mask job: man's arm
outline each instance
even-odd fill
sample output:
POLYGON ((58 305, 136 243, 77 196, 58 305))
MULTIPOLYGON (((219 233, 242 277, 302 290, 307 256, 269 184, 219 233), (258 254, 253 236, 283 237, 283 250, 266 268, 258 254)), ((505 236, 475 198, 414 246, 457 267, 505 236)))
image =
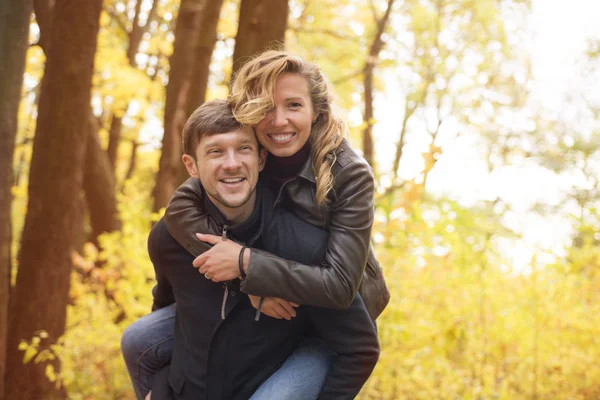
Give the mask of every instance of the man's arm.
POLYGON ((357 294, 349 308, 342 310, 336 310, 313 307, 309 307, 305 310, 321 336, 329 348, 337 354, 335 358, 318 399, 352 399, 357 395, 372 372, 378 360, 380 351, 376 328, 365 307, 361 297, 357 294))
POLYGON ((148 238, 148 251, 150 258, 155 270, 155 274, 157 283, 152 290, 153 300, 152 311, 165 307, 175 302, 173 290, 172 286, 162 266, 161 259, 161 232, 160 225, 158 222, 152 229, 148 238))

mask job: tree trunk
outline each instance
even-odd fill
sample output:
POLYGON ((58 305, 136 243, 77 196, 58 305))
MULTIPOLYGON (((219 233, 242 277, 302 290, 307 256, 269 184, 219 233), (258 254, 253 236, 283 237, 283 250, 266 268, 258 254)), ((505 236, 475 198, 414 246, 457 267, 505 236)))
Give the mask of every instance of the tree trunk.
POLYGON ((156 185, 153 191, 154 203, 153 210, 157 211, 166 206, 170 197, 176 188, 187 177, 181 158, 181 132, 186 121, 193 110, 204 101, 209 71, 210 61, 216 40, 216 29, 222 0, 182 0, 175 30, 175 38, 173 54, 170 59, 170 67, 169 80, 166 90, 166 98, 162 150, 157 177, 156 185))
MULTIPOLYGON (((76 249, 80 251, 87 239, 97 245, 98 234, 120 229, 121 223, 117 212, 116 187, 116 180, 114 174, 114 165, 111 165, 111 160, 116 160, 116 146, 111 150, 112 139, 109 143, 109 147, 106 153, 102 150, 98 136, 98 125, 90 109, 89 116, 88 133, 90 137, 87 141, 85 162, 84 181, 83 186, 86 197, 85 201, 81 201, 82 205, 87 203, 87 211, 90 215, 92 231, 91 237, 85 239, 83 225, 85 207, 79 206, 79 218, 78 237, 76 249)), ((34 0, 34 8, 36 17, 40 23, 40 38, 47 38, 39 43, 46 53, 49 43, 48 36, 52 25, 54 0, 34 0)), ((120 139, 121 118, 116 122, 113 115, 110 133, 113 137, 113 129, 117 129, 120 139)), ((155 11, 154 5, 150 17, 155 11)), ((137 5, 135 10, 139 12, 137 5)))
POLYGON ((362 143, 363 147, 363 154, 366 161, 375 169, 374 160, 374 152, 372 132, 374 123, 373 100, 373 80, 374 70, 382 48, 384 44, 382 37, 388 23, 395 0, 388 0, 387 8, 383 17, 379 19, 376 18, 377 30, 374 38, 371 44, 364 72, 364 94, 365 108, 363 116, 363 122, 365 126, 363 133, 362 143))
POLYGON ((374 123, 373 100, 373 72, 375 64, 375 60, 368 60, 365 68, 363 85, 364 87, 364 102, 365 107, 363 117, 363 122, 364 126, 362 140, 363 155, 366 161, 374 168, 374 155, 372 131, 374 123))
POLYGON ((91 240, 98 246, 97 239, 99 235, 105 232, 112 232, 121 228, 121 223, 118 214, 116 196, 116 184, 114 175, 108 158, 101 146, 96 119, 90 114, 88 121, 88 136, 86 144, 86 156, 84 168, 83 187, 88 208, 92 230, 91 240))
POLYGON ((34 0, 34 8, 36 20, 40 30, 40 38, 38 42, 39 46, 45 51, 47 50, 48 42, 48 36, 52 22, 52 10, 54 6, 55 0, 34 0))
POLYGON ((110 170, 111 174, 115 175, 116 169, 117 160, 118 152, 118 148, 120 143, 122 126, 122 117, 118 117, 113 113, 111 119, 111 124, 109 130, 109 139, 108 146, 106 152, 111 167, 110 170))
POLYGON ((253 55, 268 48, 273 48, 284 44, 289 10, 288 0, 241 0, 238 28, 233 56, 233 61, 232 76, 234 76, 241 66, 253 55))
MULTIPOLYGON (((131 67, 136 67, 135 57, 138 51, 143 35, 147 30, 156 15, 156 8, 158 4, 158 0, 153 0, 151 9, 146 22, 143 26, 139 26, 139 16, 143 0, 137 0, 135 7, 134 18, 132 23, 132 27, 129 33, 129 40, 127 52, 127 58, 131 67)), ((121 138, 122 126, 122 117, 118 117, 113 114, 111 120, 111 124, 109 132, 109 141, 107 151, 111 167, 111 171, 114 175, 116 169, 118 150, 121 138)), ((126 112, 127 107, 122 111, 126 112)))
POLYGON ((18 113, 28 44, 29 21, 33 5, 32 0, 11 0, 0 3, 0 61, 0 117, 0 177, 1 181, 0 192, 0 399, 4 392, 4 377, 6 369, 6 341, 8 329, 8 308, 10 291, 12 230, 11 211, 13 175, 13 162, 15 141, 17 130, 18 113))
POLYGON ((131 154, 130 156, 128 169, 124 178, 122 188, 123 189, 125 185, 125 182, 131 178, 135 169, 137 156, 137 150, 139 146, 139 142, 135 139, 132 143, 131 154))
MULTIPOLYGON (((205 102, 212 56, 217 40, 217 27, 223 0, 212 0, 207 3, 200 22, 200 29, 198 33, 198 41, 196 44, 194 64, 191 80, 191 89, 187 106, 186 119, 195 111, 195 109, 205 102)), ((178 162, 178 174, 177 181, 182 182, 186 180, 189 176, 187 171, 182 162, 178 162)))
MULTIPOLYGON (((23 364, 23 353, 17 349, 21 339, 30 340, 40 329, 48 332, 48 338, 42 341, 40 349, 45 349, 64 333, 72 262, 72 251, 76 233, 76 213, 72 211, 78 205, 83 175, 83 163, 89 114, 92 77, 102 0, 75 1, 71 0, 57 0, 54 7, 53 22, 49 35, 46 66, 41 88, 36 131, 31 162, 28 194, 29 200, 23 233, 17 282, 14 292, 15 303, 10 316, 6 400, 64 399, 66 394, 49 381, 45 374, 46 362, 23 364)), ((55 359, 54 368, 60 367, 55 359)))

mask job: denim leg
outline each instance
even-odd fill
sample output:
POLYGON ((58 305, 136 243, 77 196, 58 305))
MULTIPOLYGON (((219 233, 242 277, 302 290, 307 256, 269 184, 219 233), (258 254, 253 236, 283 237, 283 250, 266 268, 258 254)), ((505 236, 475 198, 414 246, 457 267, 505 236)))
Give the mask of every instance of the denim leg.
POLYGON ((271 400, 275 399, 302 400, 317 399, 333 361, 334 354, 320 338, 311 337, 304 340, 288 358, 281 367, 262 384, 252 396, 250 400, 271 400))
POLYGON ((142 400, 151 389, 154 374, 163 366, 170 362, 172 356, 175 315, 175 303, 167 307, 157 310, 141 318, 133 323, 125 330, 121 339, 121 349, 133 386, 137 399, 142 400))

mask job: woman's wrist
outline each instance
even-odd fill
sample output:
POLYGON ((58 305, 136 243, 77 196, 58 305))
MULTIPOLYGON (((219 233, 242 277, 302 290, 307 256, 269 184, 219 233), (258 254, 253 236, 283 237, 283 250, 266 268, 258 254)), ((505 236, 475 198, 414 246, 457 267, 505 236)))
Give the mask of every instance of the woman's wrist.
POLYGON ((246 273, 247 269, 244 264, 245 264, 245 252, 248 248, 246 245, 242 246, 239 253, 238 262, 239 274, 240 274, 239 278, 243 281, 246 277, 246 273))
POLYGON ((247 248, 243 256, 243 269, 245 274, 249 273, 248 272, 249 265, 250 261, 250 258, 252 250, 251 248, 247 248))

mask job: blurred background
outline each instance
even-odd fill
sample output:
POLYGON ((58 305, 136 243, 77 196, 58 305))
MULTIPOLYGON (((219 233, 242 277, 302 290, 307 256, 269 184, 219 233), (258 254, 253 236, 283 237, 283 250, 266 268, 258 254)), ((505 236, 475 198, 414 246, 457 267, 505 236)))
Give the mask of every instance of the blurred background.
POLYGON ((320 65, 335 89, 338 107, 350 126, 350 140, 374 168, 377 180, 376 215, 373 240, 393 297, 378 322, 382 350, 379 364, 361 393, 360 399, 600 399, 600 133, 600 2, 591 0, 322 0, 3 0, 0 5, 0 318, 0 398, 9 399, 134 399, 118 345, 125 326, 150 311, 154 273, 146 250, 146 238, 173 191, 184 178, 179 135, 187 117, 203 100, 226 97, 231 76, 251 55, 280 41, 290 51, 320 65))

